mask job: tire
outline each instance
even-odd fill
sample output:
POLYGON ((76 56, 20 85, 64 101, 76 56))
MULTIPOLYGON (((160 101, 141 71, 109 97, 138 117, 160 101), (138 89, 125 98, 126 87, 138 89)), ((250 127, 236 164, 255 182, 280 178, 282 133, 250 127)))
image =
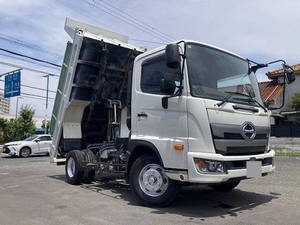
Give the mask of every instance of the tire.
POLYGON ((65 168, 66 182, 70 184, 75 185, 82 183, 84 178, 84 169, 83 165, 84 159, 84 155, 81 151, 77 150, 73 150, 68 153, 66 161, 65 168))
POLYGON ((21 149, 19 153, 19 157, 25 158, 29 157, 31 153, 31 149, 29 147, 25 147, 21 149))
POLYGON ((179 183, 176 181, 170 179, 165 175, 164 170, 161 166, 159 160, 155 157, 151 155, 142 155, 134 161, 130 169, 129 174, 129 182, 133 192, 137 198, 140 203, 147 206, 158 207, 164 207, 170 205, 175 199, 179 189, 179 183))
MULTIPOLYGON (((95 177, 95 169, 91 167, 85 167, 84 170, 83 182, 85 183, 89 183, 93 181, 95 177)), ((96 161, 96 159, 94 153, 90 150, 82 150, 81 152, 83 153, 84 157, 84 161, 87 163, 95 163, 96 161)))
POLYGON ((236 180, 238 181, 233 181, 227 182, 216 184, 208 185, 216 191, 224 192, 228 192, 234 189, 240 182, 240 180, 236 180))

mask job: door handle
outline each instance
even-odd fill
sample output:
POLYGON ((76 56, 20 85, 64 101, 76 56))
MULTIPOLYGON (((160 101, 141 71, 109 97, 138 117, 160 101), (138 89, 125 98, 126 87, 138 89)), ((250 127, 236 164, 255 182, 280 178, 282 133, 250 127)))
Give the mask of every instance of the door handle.
POLYGON ((138 113, 137 116, 140 117, 147 117, 148 115, 144 112, 140 112, 142 113, 138 113))

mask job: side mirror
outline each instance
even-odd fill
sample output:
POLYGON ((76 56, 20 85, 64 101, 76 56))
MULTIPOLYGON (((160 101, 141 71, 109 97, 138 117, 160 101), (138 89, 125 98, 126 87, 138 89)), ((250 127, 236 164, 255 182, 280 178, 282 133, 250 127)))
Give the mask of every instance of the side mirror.
POLYGON ((35 139, 37 140, 35 140, 33 141, 37 143, 41 141, 39 139, 35 139))
POLYGON ((287 81, 287 84, 290 84, 294 82, 295 80, 295 76, 294 72, 291 68, 287 68, 286 70, 285 68, 285 73, 287 81))
POLYGON ((160 88, 160 92, 167 95, 171 95, 174 94, 176 88, 176 84, 175 81, 168 80, 163 78, 162 80, 161 78, 160 88))
POLYGON ((166 63, 168 67, 173 68, 175 69, 180 67, 181 58, 180 55, 179 46, 176 44, 168 44, 165 49, 165 51, 166 63))

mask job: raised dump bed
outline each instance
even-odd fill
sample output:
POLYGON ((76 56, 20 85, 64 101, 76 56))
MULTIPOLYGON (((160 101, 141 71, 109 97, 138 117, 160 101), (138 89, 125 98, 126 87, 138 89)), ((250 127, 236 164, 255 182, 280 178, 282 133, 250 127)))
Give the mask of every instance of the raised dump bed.
POLYGON ((64 157, 67 152, 76 149, 85 149, 89 145, 115 140, 118 137, 128 138, 129 130, 125 122, 131 119, 129 115, 131 97, 127 82, 131 82, 131 73, 133 62, 136 56, 145 50, 128 44, 128 38, 125 36, 78 22, 67 18, 65 26, 65 30, 74 41, 67 44, 62 71, 60 77, 51 123, 51 131, 54 137, 52 152, 52 161, 56 161, 60 157, 64 157))

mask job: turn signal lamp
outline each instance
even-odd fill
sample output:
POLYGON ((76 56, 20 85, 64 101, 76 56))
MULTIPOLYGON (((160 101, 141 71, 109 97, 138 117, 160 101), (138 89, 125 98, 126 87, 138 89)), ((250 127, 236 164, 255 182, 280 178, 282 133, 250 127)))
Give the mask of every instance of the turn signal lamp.
POLYGON ((226 173, 226 171, 225 167, 222 162, 218 161, 208 160, 196 158, 194 160, 196 167, 198 171, 198 172, 203 173, 214 173, 218 174, 222 173, 226 173))
POLYGON ((173 148, 174 146, 174 150, 183 150, 184 149, 184 145, 182 144, 174 144, 173 148))

